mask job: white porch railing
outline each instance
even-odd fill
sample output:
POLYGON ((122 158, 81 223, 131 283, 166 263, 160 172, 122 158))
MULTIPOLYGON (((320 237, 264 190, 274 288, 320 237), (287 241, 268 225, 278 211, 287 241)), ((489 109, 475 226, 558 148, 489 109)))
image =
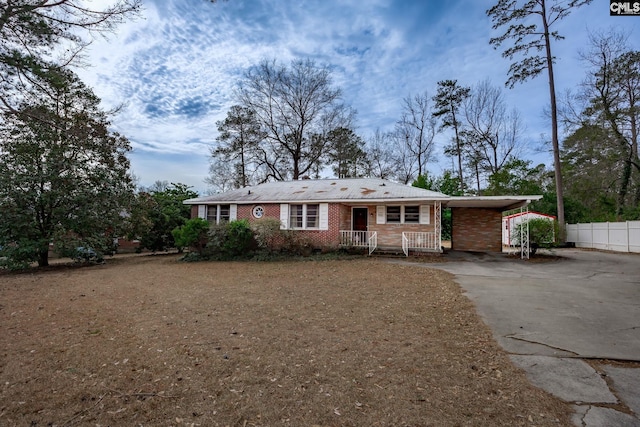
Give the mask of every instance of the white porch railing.
POLYGON ((368 240, 369 244, 369 255, 370 255, 374 252, 377 247, 377 232, 373 232, 373 233, 369 238, 368 240))
POLYGON ((440 251, 438 235, 434 232, 402 232, 402 245, 403 251, 408 257, 409 250, 412 249, 435 251, 440 251))
POLYGON ((404 232, 403 231, 402 238, 402 249, 406 257, 409 253, 409 240, 407 236, 406 237, 404 232))
POLYGON ((369 254, 375 251, 377 247, 377 232, 360 231, 346 230, 340 230, 340 246, 351 247, 355 247, 368 248, 369 254))
POLYGON ((370 236, 368 231, 360 231, 340 230, 340 246, 359 247, 368 247, 369 241, 370 236))

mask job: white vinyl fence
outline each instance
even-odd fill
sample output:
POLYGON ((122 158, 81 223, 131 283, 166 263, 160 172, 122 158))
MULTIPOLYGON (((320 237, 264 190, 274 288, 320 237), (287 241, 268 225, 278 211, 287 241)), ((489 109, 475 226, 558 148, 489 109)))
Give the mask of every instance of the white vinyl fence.
POLYGON ((567 224, 567 242, 571 242, 575 243, 576 247, 599 249, 622 252, 629 252, 640 253, 640 221, 628 221, 626 222, 586 223, 582 224, 567 224))

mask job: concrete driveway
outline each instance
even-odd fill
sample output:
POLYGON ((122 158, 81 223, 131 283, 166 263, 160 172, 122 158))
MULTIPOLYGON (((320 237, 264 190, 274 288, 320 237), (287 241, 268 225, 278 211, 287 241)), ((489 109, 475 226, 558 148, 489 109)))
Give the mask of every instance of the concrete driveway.
POLYGON ((448 262, 428 265, 453 273, 492 331, 499 344, 509 353, 513 362, 525 370, 532 383, 573 404, 575 409, 574 424, 578 426, 640 426, 640 317, 640 255, 607 253, 574 249, 561 249, 553 252, 557 259, 543 261, 514 259, 501 254, 450 253, 445 255, 448 262))

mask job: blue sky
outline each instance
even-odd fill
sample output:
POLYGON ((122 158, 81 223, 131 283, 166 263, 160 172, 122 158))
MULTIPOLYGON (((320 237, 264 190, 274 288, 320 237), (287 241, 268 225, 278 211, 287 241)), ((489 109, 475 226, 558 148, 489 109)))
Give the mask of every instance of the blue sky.
MULTIPOLYGON (((87 56, 91 66, 77 71, 102 99, 105 110, 123 105, 121 112, 112 118, 113 127, 131 140, 134 149, 130 156, 133 172, 146 187, 157 180, 185 183, 204 194, 207 186, 202 182, 208 173, 208 154, 217 134, 215 122, 223 119, 233 102, 233 89, 245 69, 266 58, 287 63, 293 59, 309 58, 332 67, 334 83, 343 90, 343 99, 357 110, 357 132, 366 139, 378 128, 389 131, 400 116, 403 97, 420 93, 435 94, 438 80, 457 79, 461 84, 471 86, 487 78, 502 88, 510 63, 487 42, 495 33, 485 12, 495 0, 341 0, 229 0, 212 4, 205 0, 145 0, 142 18, 121 25, 108 39, 95 39, 87 56)), ((576 10, 556 27, 567 39, 555 44, 557 92, 576 88, 584 77, 584 66, 579 59, 579 51, 588 48, 588 31, 601 31, 614 27, 631 32, 630 43, 634 49, 640 49, 640 17, 609 17, 608 2, 597 0, 590 5, 576 10)), ((538 152, 541 139, 549 139, 550 129, 543 112, 548 103, 547 77, 542 76, 504 92, 508 103, 519 110, 526 127, 524 157, 551 165, 551 155, 538 152)), ((441 156, 428 167, 437 176, 452 164, 441 156)), ((448 133, 437 137, 437 155, 448 141, 448 133)))

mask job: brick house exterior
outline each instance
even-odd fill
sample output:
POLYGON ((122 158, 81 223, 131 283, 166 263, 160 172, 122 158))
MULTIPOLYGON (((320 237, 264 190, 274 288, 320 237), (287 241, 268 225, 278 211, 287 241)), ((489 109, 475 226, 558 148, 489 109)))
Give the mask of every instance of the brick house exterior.
POLYGON ((500 209, 477 208, 469 208, 462 207, 458 208, 452 208, 452 248, 455 241, 456 247, 463 248, 467 251, 486 252, 502 252, 502 246, 501 235, 502 231, 502 213, 500 209), (500 234, 500 239, 495 238, 500 234))
POLYGON ((453 209, 454 232, 452 242, 452 249, 476 251, 501 251, 501 207, 526 204, 532 196, 501 198, 450 197, 441 193, 377 179, 324 179, 266 183, 209 196, 186 200, 185 204, 192 205, 191 216, 204 218, 213 223, 244 218, 254 224, 266 218, 279 219, 281 228, 303 233, 314 248, 329 249, 348 246, 368 248, 370 253, 378 249, 402 249, 406 254, 410 251, 441 252, 440 218, 442 207, 449 206, 453 209))

